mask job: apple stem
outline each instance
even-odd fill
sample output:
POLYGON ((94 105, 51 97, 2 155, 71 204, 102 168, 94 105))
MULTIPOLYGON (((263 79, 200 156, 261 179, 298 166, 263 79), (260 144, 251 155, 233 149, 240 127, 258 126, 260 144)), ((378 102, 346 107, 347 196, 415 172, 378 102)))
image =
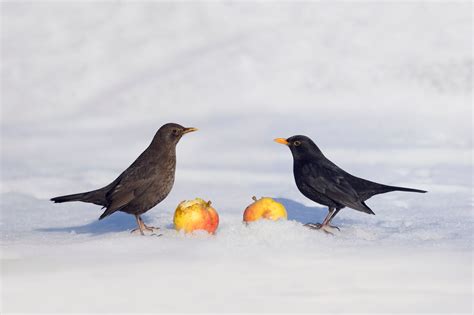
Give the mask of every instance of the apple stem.
POLYGON ((257 200, 256 196, 254 196, 251 198, 255 201, 257 201, 257 200))
POLYGON ((210 200, 207 202, 207 207, 210 207, 212 203, 210 200))

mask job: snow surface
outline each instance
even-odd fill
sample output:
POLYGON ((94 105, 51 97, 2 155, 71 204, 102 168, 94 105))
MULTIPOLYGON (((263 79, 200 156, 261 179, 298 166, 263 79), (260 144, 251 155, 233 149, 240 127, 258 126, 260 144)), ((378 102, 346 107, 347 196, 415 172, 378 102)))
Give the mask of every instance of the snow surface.
POLYGON ((279 3, 153 2, 12 2, 1 2, 1 132, 1 312, 222 312, 472 313, 472 233, 473 229, 472 160, 472 4, 468 2, 404 2, 379 4, 316 2, 279 3), (139 155, 162 124, 172 121, 201 129, 187 136, 179 143, 177 176, 174 189, 167 199, 143 216, 146 222, 162 227, 162 237, 140 237, 128 233, 136 225, 132 216, 119 213, 99 222, 100 207, 82 203, 51 204, 49 197, 88 190, 108 184, 139 155), (345 209, 333 220, 342 230, 334 236, 306 229, 300 223, 321 221, 327 210, 300 195, 293 181, 290 151, 271 139, 305 133, 315 140, 330 159, 353 174, 384 183, 426 189, 428 194, 393 193, 377 196, 368 201, 376 217, 345 209), (180 201, 197 197, 212 200, 222 219, 217 235, 185 235, 172 230, 172 212, 180 201), (245 227, 241 222, 242 213, 253 195, 277 197, 287 208, 290 220, 283 222, 258 222, 245 227))

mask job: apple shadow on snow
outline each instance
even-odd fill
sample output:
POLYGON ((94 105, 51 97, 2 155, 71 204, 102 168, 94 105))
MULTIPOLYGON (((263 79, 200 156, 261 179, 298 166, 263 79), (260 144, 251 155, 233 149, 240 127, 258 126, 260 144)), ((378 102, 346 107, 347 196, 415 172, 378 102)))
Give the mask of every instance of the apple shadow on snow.
MULTIPOLYGON (((119 232, 130 231, 133 229, 137 228, 136 220, 132 215, 121 212, 117 212, 112 215, 104 219, 99 221, 98 219, 86 224, 80 225, 62 227, 40 228, 35 231, 47 232, 64 233, 91 234, 99 235, 107 233, 115 232, 119 232)), ((147 223, 147 214, 142 215, 143 220, 147 223)))
POLYGON ((327 213, 327 208, 319 206, 309 207, 303 204, 293 200, 285 198, 278 197, 274 199, 284 205, 287 211, 288 216, 288 220, 294 220, 303 224, 310 223, 319 223, 323 221, 327 213))

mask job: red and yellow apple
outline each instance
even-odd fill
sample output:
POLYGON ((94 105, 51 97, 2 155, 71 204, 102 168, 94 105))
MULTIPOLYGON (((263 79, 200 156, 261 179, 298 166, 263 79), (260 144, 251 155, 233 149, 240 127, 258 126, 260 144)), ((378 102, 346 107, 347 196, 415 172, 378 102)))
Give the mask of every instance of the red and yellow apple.
POLYGON ((176 230, 183 230, 187 233, 198 230, 205 230, 210 233, 214 234, 219 224, 219 217, 216 210, 211 205, 211 201, 207 202, 200 198, 195 198, 197 199, 187 201, 187 200, 181 202, 176 208, 174 216, 174 225, 176 230))
POLYGON ((280 203, 269 197, 263 197, 257 200, 255 196, 251 198, 255 201, 247 207, 244 212, 243 217, 244 222, 248 222, 255 221, 261 219, 271 219, 269 220, 287 219, 287 213, 285 207, 280 203))

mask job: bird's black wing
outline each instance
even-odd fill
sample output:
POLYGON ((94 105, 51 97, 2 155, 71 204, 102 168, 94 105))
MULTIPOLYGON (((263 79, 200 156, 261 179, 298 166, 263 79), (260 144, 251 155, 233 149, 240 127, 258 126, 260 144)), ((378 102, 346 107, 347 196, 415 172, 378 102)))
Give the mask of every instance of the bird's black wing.
POLYGON ((373 213, 371 209, 363 202, 355 189, 351 185, 344 175, 344 172, 334 164, 323 161, 318 161, 304 164, 302 170, 305 175, 303 181, 305 185, 310 187, 316 191, 345 206, 367 213, 373 213))
POLYGON ((156 177, 155 168, 148 164, 140 164, 138 163, 133 165, 122 173, 116 181, 116 185, 105 195, 108 201, 105 212, 101 215, 99 219, 102 219, 127 205, 146 191, 150 186, 156 177))

